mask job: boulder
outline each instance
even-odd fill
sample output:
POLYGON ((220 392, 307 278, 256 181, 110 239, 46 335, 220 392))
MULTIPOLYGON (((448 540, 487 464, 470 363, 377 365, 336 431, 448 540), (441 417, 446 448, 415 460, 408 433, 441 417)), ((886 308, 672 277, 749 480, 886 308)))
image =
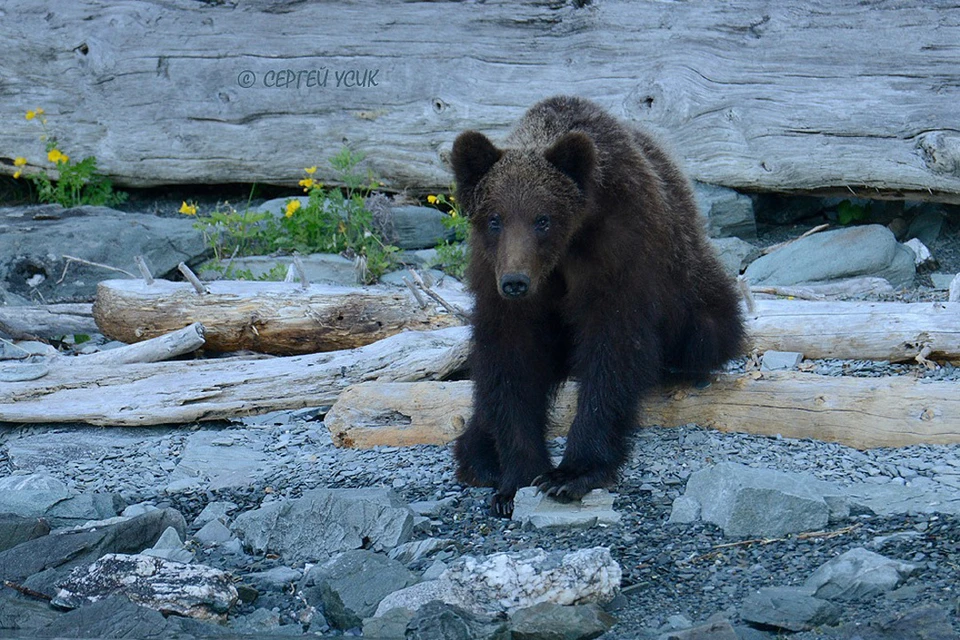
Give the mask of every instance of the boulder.
POLYGON ((383 555, 361 549, 342 553, 325 563, 311 568, 304 576, 299 590, 306 602, 323 610, 326 619, 331 626, 343 630, 361 627, 363 619, 373 616, 380 602, 389 594, 417 583, 417 577, 402 564, 383 555))
POLYGON ((735 236, 741 238, 756 238, 756 224, 754 215, 753 202, 749 196, 740 193, 730 188, 696 182, 693 186, 699 210, 704 217, 709 236, 716 238, 735 236))
POLYGON ((734 278, 740 275, 745 268, 761 254, 760 250, 752 244, 736 237, 727 237, 723 238, 711 238, 710 242, 716 251, 725 271, 734 278))
POLYGON ((820 566, 805 582, 804 586, 812 590, 816 597, 834 601, 862 601, 892 590, 917 569, 916 565, 890 559, 861 547, 850 550, 820 566))
POLYGON ((241 513, 235 520, 231 528, 239 536, 246 546, 256 553, 278 553, 287 563, 313 562, 339 552, 362 548, 371 548, 378 551, 389 550, 410 539, 413 529, 413 514, 392 490, 377 488, 360 489, 318 489, 305 492, 301 498, 275 501, 257 509, 241 513))
POLYGON ((59 590, 52 602, 57 606, 70 609, 80 607, 114 595, 122 595, 134 602, 158 611, 207 620, 224 621, 227 613, 237 603, 238 595, 229 573, 202 565, 189 565, 146 555, 106 554, 91 565, 76 567, 68 577, 59 584, 59 590))
POLYGON ((195 264, 207 250, 202 234, 189 217, 169 218, 143 213, 128 213, 104 207, 83 206, 67 209, 54 205, 2 208, 0 214, 0 285, 15 294, 47 303, 89 301, 94 298, 98 281, 116 274, 103 268, 75 263, 71 265, 66 278, 58 284, 66 264, 64 254, 138 273, 134 258, 142 255, 156 277, 164 277, 174 271, 180 262, 195 264))
POLYGON ((590 640, 598 637, 607 631, 616 623, 616 619, 595 604, 564 606, 553 603, 543 602, 514 612, 510 617, 511 640, 590 640))
POLYGON ((898 243, 890 230, 880 225, 866 225, 821 232, 798 240, 757 259, 746 268, 745 275, 753 285, 793 285, 802 283, 821 282, 864 276, 884 278, 897 287, 911 284, 915 275, 914 254, 910 249, 898 243))
POLYGON ((809 630, 822 625, 834 625, 839 621, 841 611, 837 605, 825 600, 814 597, 809 589, 794 587, 767 587, 749 595, 744 601, 739 613, 742 619, 754 624, 769 626, 796 632, 809 630))
POLYGON ((24 542, 47 535, 50 531, 50 526, 45 520, 35 517, 24 517, 9 513, 0 513, 0 552, 14 547, 24 542))
POLYGON ((406 627, 404 639, 409 640, 432 640, 452 638, 459 640, 510 640, 511 636, 506 621, 495 617, 471 612, 456 606, 436 601, 428 603, 416 612, 406 627))
POLYGON ((524 487, 517 492, 512 519, 525 524, 529 523, 536 528, 563 527, 592 527, 598 525, 618 525, 622 516, 612 508, 615 495, 603 489, 596 489, 583 496, 582 501, 562 503, 544 495, 532 487, 524 487))

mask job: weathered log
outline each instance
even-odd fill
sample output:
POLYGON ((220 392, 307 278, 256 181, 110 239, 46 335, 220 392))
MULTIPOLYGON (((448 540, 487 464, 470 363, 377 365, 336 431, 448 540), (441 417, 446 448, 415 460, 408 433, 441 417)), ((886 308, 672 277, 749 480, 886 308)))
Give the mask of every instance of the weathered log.
POLYGON ((244 3, 242 10, 230 3, 199 3, 188 0, 93 0, 69 3, 5 0, 0 35, 6 46, 0 64, 6 98, 0 105, 0 148, 9 154, 0 171, 13 173, 12 156, 25 155, 34 169, 46 155, 35 126, 22 120, 26 110, 44 106, 64 151, 77 158, 94 154, 101 170, 122 185, 247 182, 295 184, 306 166, 318 165, 317 179, 334 178, 322 158, 346 142, 367 154, 374 169, 391 187, 445 188, 451 180, 443 160, 457 131, 474 127, 499 139, 529 105, 551 93, 569 93, 597 99, 616 114, 657 130, 680 152, 693 177, 706 182, 762 191, 867 188, 863 193, 960 201, 960 137, 956 129, 956 86, 960 80, 960 22, 956 5, 912 0, 865 5, 824 0, 640 2, 489 1, 479 6, 454 0, 398 4, 361 0, 340 5, 292 0, 244 3), (265 42, 263 33, 285 34, 265 42))
POLYGON ((46 338, 77 334, 89 334, 99 332, 92 313, 92 305, 81 303, 67 303, 36 306, 14 306, 0 307, 0 333, 4 333, 16 339, 46 338))
POLYGON ((931 350, 930 360, 960 360, 960 303, 835 302, 774 300, 756 300, 756 314, 749 318, 749 331, 752 347, 760 350, 798 351, 808 358, 872 359, 895 362, 913 360, 928 345, 931 350))
POLYGON ((405 332, 358 349, 291 357, 231 358, 126 365, 107 368, 99 365, 85 366, 82 358, 59 358, 42 379, 0 384, 0 422, 81 422, 105 426, 131 426, 227 419, 279 410, 330 405, 345 386, 364 381, 413 381, 446 377, 464 366, 467 327, 453 327, 431 332, 405 332))
MULTIPOLYGON (((813 374, 764 372, 742 375, 721 375, 706 389, 678 388, 656 390, 647 397, 639 417, 641 425, 670 427, 693 423, 719 430, 831 441, 858 448, 891 447, 925 443, 934 444, 960 443, 960 384, 953 382, 925 382, 904 376, 881 378, 827 377, 813 374)), ((405 384, 372 382, 346 387, 324 420, 338 446, 363 448, 380 445, 446 444, 459 434, 472 411, 471 382, 422 382, 405 384)), ((566 434, 576 409, 576 385, 571 383, 562 388, 553 410, 550 437, 566 434)))
POLYGON ((406 290, 394 288, 355 288, 314 285, 304 288, 297 284, 273 282, 216 281, 204 284, 209 293, 199 295, 189 284, 157 280, 151 286, 140 280, 110 280, 99 283, 93 313, 102 334, 128 343, 152 338, 198 321, 206 328, 206 349, 213 351, 235 351, 245 349, 279 355, 294 355, 359 347, 406 330, 430 330, 460 324, 452 315, 437 313, 433 306, 421 309, 406 290))
POLYGON ((195 351, 203 346, 205 342, 203 325, 199 323, 194 323, 188 326, 161 336, 134 344, 85 355, 77 356, 84 366, 108 366, 155 362, 162 361, 195 351))

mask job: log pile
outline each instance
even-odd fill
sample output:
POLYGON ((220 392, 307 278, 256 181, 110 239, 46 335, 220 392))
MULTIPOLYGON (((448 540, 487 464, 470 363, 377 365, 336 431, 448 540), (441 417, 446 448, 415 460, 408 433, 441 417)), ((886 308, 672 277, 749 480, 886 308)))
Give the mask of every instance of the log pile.
MULTIPOLYGON (((458 322, 453 315, 420 305, 407 291, 302 287, 287 283, 208 283, 198 292, 181 283, 125 281, 104 282, 93 311, 103 333, 138 343, 118 349, 84 356, 46 358, 35 376, 6 375, 0 387, 0 422, 84 422, 97 425, 128 426, 228 419, 267 411, 332 405, 326 421, 337 445, 354 447, 450 442, 463 427, 472 410, 470 382, 450 381, 464 376, 469 345, 468 327, 432 328, 458 322), (165 360, 197 350, 255 350, 296 354, 299 344, 308 344, 316 353, 278 357, 251 354, 213 359, 165 360)), ((960 442, 960 395, 957 383, 919 380, 912 376, 869 378, 820 376, 812 373, 754 371, 721 375, 706 389, 662 388, 646 397, 640 421, 645 425, 671 426, 694 423, 719 429, 835 441, 859 448, 913 444, 960 442)), ((749 316, 749 330, 753 351, 797 350, 809 358, 873 359, 891 361, 960 361, 960 302, 901 303, 757 300, 749 316)), ((571 422, 576 400, 573 382, 558 397, 553 419, 560 433, 571 422)), ((0 362, 0 375, 22 365, 0 362)))

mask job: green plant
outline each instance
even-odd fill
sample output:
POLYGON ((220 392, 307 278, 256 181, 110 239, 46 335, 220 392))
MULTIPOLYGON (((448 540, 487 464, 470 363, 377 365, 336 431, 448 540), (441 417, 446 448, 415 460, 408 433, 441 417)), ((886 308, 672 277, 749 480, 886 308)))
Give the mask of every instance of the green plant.
POLYGON ((871 212, 871 208, 869 204, 855 204, 848 200, 843 200, 838 204, 837 209, 838 223, 842 225, 848 225, 852 223, 862 221, 868 218, 871 212))
POLYGON ((438 267, 447 273, 459 279, 463 279, 468 257, 466 241, 469 234, 469 221, 463 214, 454 195, 446 196, 441 194, 436 196, 430 195, 427 199, 430 204, 439 205, 446 209, 447 216, 441 221, 445 228, 453 231, 454 240, 445 240, 437 245, 438 267))
MULTIPOLYGON (((362 173, 357 170, 363 156, 345 148, 329 161, 343 187, 326 187, 312 178, 318 167, 305 168, 306 177, 298 182, 307 195, 306 203, 294 198, 288 199, 282 216, 278 217, 268 212, 251 211, 249 207, 241 212, 231 207, 225 210, 218 209, 197 221, 197 225, 204 233, 214 252, 215 258, 221 262, 234 255, 249 255, 253 253, 304 253, 321 252, 338 253, 356 261, 363 283, 373 283, 392 266, 397 248, 384 242, 374 230, 372 212, 365 206, 365 199, 379 184, 370 171, 362 173)), ((179 212, 196 216, 196 207, 185 202, 179 212)))
MULTIPOLYGON (((49 134, 47 128, 47 120, 42 108, 26 112, 26 120, 38 120, 42 129, 41 140, 45 142, 48 161, 54 164, 58 175, 58 180, 52 179, 45 169, 23 176, 34 185, 38 201, 45 203, 57 203, 64 207, 73 207, 83 205, 114 205, 122 202, 126 199, 127 193, 114 191, 110 180, 97 173, 97 165, 95 157, 89 156, 78 162, 71 161, 70 157, 60 151, 56 137, 49 134)), ((13 177, 20 178, 27 163, 26 158, 18 157, 15 160, 16 171, 13 177)))

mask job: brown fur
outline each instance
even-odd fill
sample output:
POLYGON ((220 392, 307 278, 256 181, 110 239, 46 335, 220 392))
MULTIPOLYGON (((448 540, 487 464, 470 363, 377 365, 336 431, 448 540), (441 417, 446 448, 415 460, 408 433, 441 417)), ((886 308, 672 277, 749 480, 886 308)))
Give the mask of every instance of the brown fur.
POLYGON ((626 454, 625 436, 633 425, 641 394, 671 371, 697 380, 742 350, 743 328, 735 287, 723 271, 704 234, 688 181, 667 154, 646 134, 617 120, 592 103, 579 98, 555 97, 531 107, 501 150, 478 132, 463 132, 454 143, 452 158, 460 198, 472 224, 468 283, 476 298, 471 375, 475 382, 475 414, 455 446, 460 481, 497 488, 491 508, 499 515, 509 515, 516 490, 533 482, 544 492, 565 500, 578 499, 592 488, 613 484, 626 454), (553 470, 544 443, 548 405, 558 384, 571 374, 581 381, 579 404, 562 463, 553 470))

